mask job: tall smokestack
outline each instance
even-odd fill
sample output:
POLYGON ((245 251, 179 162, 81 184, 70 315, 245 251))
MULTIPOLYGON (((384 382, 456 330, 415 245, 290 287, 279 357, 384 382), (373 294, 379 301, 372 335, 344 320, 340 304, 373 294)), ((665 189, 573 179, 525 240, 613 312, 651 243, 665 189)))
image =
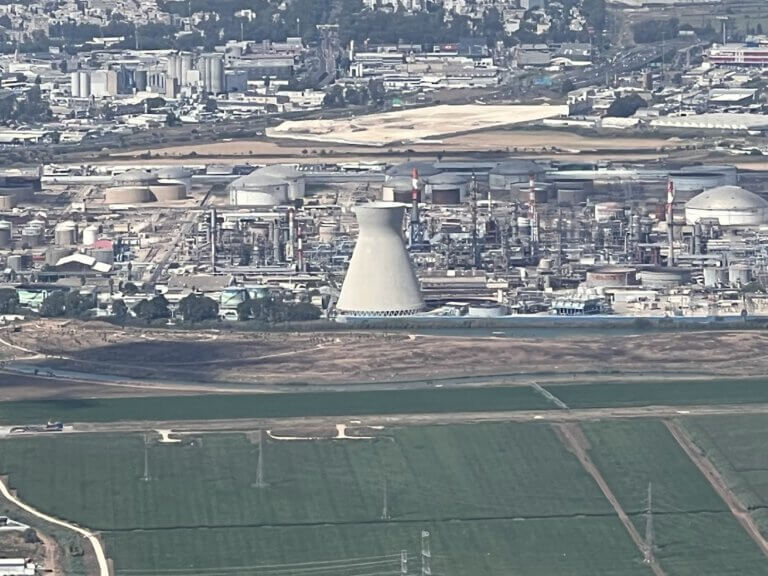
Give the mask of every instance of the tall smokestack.
POLYGON ((288 211, 288 247, 286 258, 293 261, 295 254, 296 239, 295 222, 295 211, 293 208, 288 211))
POLYGON ((209 226, 210 230, 211 248, 211 263, 212 271, 215 272, 216 270, 216 254, 217 232, 217 219, 216 208, 210 210, 210 222, 209 226))
POLYGON ((531 226, 531 233, 532 251, 534 251, 538 244, 539 240, 539 225, 536 201, 536 187, 535 174, 531 173, 529 177, 529 203, 531 226))
POLYGON ((304 265, 303 244, 302 230, 299 225, 297 228, 297 268, 299 272, 305 271, 304 265))
POLYGON ((674 247, 673 243, 674 241, 674 232, 673 209, 675 194, 674 182, 671 180, 668 181, 667 196, 667 211, 666 215, 668 232, 668 247, 669 251, 668 256, 668 266, 674 266, 675 262, 674 247))
POLYGON ((419 209, 419 176, 418 169, 414 168, 412 172, 412 203, 411 224, 410 245, 412 248, 419 243, 419 223, 420 218, 419 209))

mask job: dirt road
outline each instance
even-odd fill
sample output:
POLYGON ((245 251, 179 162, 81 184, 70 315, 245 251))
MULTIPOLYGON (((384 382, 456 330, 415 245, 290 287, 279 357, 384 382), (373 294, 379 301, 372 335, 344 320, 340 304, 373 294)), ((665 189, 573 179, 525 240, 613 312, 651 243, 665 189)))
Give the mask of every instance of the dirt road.
POLYGON ((553 425, 565 447, 576 456, 584 468, 595 481, 606 498, 611 504, 628 533, 643 556, 647 559, 647 563, 656 576, 665 576, 664 572, 651 553, 649 556, 646 543, 638 532, 600 472, 592 461, 587 452, 587 442, 578 424, 574 423, 562 423, 553 425))
POLYGON ((738 498, 730 489, 718 470, 694 442, 682 425, 677 420, 665 420, 664 424, 680 446, 697 467, 728 506, 731 512, 750 536, 760 548, 763 554, 768 558, 768 541, 764 538, 751 515, 738 498))

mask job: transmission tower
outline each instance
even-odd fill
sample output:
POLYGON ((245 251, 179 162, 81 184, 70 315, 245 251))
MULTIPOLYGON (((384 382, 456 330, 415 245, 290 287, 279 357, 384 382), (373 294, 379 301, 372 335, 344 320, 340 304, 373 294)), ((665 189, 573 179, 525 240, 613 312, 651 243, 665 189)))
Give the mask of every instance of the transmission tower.
POLYGON ((143 481, 147 482, 150 480, 149 465, 148 444, 149 444, 148 434, 145 433, 144 438, 144 473, 142 479, 143 481))
POLYGON ((388 506, 388 480, 385 476, 383 484, 383 502, 381 520, 389 520, 390 518, 388 506))
POLYGON ((408 554, 407 550, 401 550, 400 557, 400 572, 401 576, 406 576, 408 573, 408 554))
POLYGON ((653 527, 652 504, 652 485, 650 481, 648 485, 647 498, 646 520, 645 543, 644 563, 650 563, 653 561, 653 551, 654 547, 653 538, 653 527))
POLYGON ((431 576, 431 563, 430 538, 430 533, 424 529, 421 533, 421 576, 431 576))
POLYGON ((263 488, 265 485, 263 474, 263 449, 264 445, 263 440, 263 430, 259 430, 258 453, 257 469, 256 488, 263 488))

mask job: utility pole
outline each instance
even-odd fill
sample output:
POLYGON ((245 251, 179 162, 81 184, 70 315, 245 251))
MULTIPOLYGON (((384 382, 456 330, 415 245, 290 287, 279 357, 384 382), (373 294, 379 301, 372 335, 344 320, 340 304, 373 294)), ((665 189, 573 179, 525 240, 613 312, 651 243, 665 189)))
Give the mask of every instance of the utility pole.
POLYGON ((667 220, 669 252, 667 265, 672 268, 675 264, 674 245, 674 218, 673 209, 675 197, 675 189, 673 180, 669 180, 667 194, 667 220))
POLYGON ((478 209, 477 200, 478 202, 477 193, 477 182, 474 172, 471 179, 471 192, 472 210, 471 214, 472 218, 472 250, 473 266, 477 266, 477 246, 478 242, 477 233, 477 227, 478 215, 477 213, 478 209))
POLYGON ((401 550, 400 557, 400 572, 401 576, 407 576, 408 572, 408 554, 407 550, 401 550))
POLYGON ((654 547, 653 538, 653 528, 652 505, 652 485, 650 481, 648 485, 647 498, 646 523, 644 563, 650 563, 653 561, 653 551, 654 547))
POLYGON ((430 534, 427 530, 422 530, 421 535, 421 576, 431 576, 431 554, 429 537, 430 539, 430 534))

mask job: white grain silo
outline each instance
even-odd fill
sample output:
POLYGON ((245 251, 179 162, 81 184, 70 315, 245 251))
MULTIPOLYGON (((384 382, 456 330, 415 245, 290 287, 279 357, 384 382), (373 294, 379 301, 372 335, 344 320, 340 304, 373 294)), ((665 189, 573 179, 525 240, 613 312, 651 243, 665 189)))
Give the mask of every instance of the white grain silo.
POLYGON ((403 241, 402 230, 405 204, 382 202, 367 203, 354 208, 359 227, 359 234, 337 305, 339 317, 357 317, 361 318, 409 316, 425 309, 420 288, 403 241))
POLYGON ((79 72, 75 71, 70 74, 70 90, 72 98, 80 98, 80 89, 79 72))
POLYGON ((80 71, 78 74, 79 90, 79 94, 81 98, 90 98, 91 94, 91 81, 90 72, 86 71, 80 71))

